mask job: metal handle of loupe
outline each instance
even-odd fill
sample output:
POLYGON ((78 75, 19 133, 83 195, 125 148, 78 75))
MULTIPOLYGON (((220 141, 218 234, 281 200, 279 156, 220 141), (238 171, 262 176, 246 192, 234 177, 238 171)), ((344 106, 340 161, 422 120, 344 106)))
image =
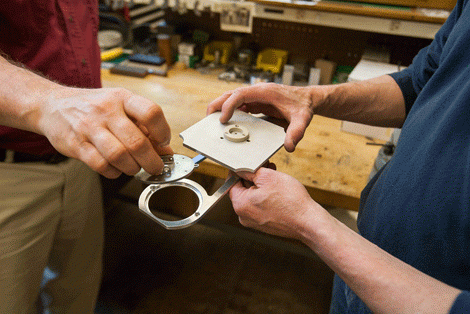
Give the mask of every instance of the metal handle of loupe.
MULTIPOLYGON (((206 214, 211 208, 215 206, 218 202, 230 189, 230 188, 240 180, 239 176, 232 175, 225 182, 215 193, 209 196, 203 187, 196 182, 188 179, 181 179, 177 181, 157 184, 150 184, 141 194, 139 198, 138 204, 140 211, 165 228, 171 230, 186 228, 194 224, 206 214), (171 221, 159 218, 152 213, 149 206, 150 199, 154 193, 164 188, 178 186, 190 189, 197 195, 199 202, 197 210, 190 216, 181 220, 171 221)), ((205 159, 205 156, 200 155, 193 158, 193 162, 197 165, 205 159)))

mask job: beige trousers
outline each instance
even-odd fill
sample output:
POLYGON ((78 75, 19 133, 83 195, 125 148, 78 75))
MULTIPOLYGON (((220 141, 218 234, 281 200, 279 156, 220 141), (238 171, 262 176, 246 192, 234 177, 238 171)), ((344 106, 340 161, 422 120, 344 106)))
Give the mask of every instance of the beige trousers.
POLYGON ((36 313, 40 293, 48 296, 50 313, 93 313, 101 279, 103 236, 103 217, 101 187, 98 175, 81 162, 70 159, 59 164, 49 165, 42 163, 21 163, 13 164, 0 162, 0 313, 5 314, 36 313), (42 275, 46 266, 59 275, 41 288, 42 275))

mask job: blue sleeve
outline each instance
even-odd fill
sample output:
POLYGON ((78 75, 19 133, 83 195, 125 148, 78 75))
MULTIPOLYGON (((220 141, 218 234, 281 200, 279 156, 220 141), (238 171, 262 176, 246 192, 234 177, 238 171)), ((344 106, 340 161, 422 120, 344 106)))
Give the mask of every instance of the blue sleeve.
POLYGON ((449 313, 450 314, 470 313, 470 292, 468 291, 462 291, 458 296, 454 302, 454 303, 449 313))
POLYGON ((436 34, 434 39, 430 45, 420 50, 413 60, 412 64, 407 68, 402 71, 390 74, 398 84, 404 96, 406 109, 406 113, 408 113, 417 97, 424 86, 439 66, 439 61, 443 48, 452 29, 460 17, 467 0, 458 0, 457 4, 444 24, 436 34))

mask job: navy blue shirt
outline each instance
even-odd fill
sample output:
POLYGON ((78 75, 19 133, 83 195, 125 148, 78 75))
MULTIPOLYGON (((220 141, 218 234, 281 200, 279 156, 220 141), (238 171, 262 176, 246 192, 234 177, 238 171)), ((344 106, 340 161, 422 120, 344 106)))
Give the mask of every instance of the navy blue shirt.
MULTIPOLYGON (((387 165, 372 179, 362 193, 358 224, 361 235, 403 261, 439 280, 462 290, 470 290, 470 6, 467 0, 458 0, 455 8, 430 45, 420 51, 408 68, 392 76, 399 85, 405 98, 407 114, 394 155, 387 165)), ((470 295, 463 292, 456 301, 452 310, 459 314, 464 309, 470 312, 470 295)))

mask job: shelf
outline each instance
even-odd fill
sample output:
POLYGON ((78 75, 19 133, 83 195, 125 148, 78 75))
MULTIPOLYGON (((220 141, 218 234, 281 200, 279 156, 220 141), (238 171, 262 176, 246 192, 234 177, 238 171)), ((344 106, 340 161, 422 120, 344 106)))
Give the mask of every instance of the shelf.
POLYGON ((436 33, 445 21, 445 17, 438 17, 424 14, 418 9, 401 9, 397 8, 369 6, 355 3, 348 3, 327 1, 313 2, 304 1, 260 0, 252 0, 256 5, 256 10, 255 17, 260 18, 286 21, 340 28, 379 33, 420 38, 433 39, 436 33))
MULTIPOLYGON (((255 4, 253 17, 258 18, 332 27, 362 31, 419 38, 433 39, 436 33, 445 21, 450 12, 441 10, 375 5, 354 2, 338 1, 309 1, 287 0, 247 0, 255 4)), ((237 1, 221 0, 168 0, 169 7, 174 8, 205 10, 209 9, 213 12, 221 13, 220 3, 231 3, 236 7, 237 1)), ((161 2, 165 0, 156 0, 161 2)))

